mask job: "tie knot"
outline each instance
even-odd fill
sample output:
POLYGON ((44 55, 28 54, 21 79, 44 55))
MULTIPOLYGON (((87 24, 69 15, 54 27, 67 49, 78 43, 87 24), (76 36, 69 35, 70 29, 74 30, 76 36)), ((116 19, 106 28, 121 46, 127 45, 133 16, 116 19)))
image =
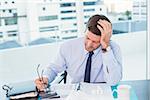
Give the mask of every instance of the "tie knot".
POLYGON ((94 53, 92 50, 90 53, 89 51, 89 56, 91 57, 94 53))

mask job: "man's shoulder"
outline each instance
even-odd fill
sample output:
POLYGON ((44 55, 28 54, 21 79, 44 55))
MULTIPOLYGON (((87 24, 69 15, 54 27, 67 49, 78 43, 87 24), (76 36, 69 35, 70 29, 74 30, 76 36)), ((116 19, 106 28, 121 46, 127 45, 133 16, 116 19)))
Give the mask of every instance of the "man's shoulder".
POLYGON ((79 44, 83 43, 84 37, 81 37, 72 39, 68 40, 66 40, 61 44, 65 46, 77 45, 81 45, 79 44))
POLYGON ((119 44, 112 40, 110 40, 110 46, 114 48, 117 48, 115 47, 120 48, 119 44))
POLYGON ((114 45, 118 45, 114 40, 110 40, 110 44, 114 45))
POLYGON ((66 53, 73 52, 82 51, 82 50, 84 46, 83 43, 84 45, 84 38, 74 38, 76 39, 67 40, 62 43, 60 49, 66 52, 66 53))

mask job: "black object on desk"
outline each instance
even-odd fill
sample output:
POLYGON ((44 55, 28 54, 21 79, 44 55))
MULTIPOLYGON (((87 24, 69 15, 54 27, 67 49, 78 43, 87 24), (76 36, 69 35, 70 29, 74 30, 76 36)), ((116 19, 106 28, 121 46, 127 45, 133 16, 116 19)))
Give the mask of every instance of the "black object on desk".
POLYGON ((60 97, 56 92, 50 91, 48 92, 39 92, 39 96, 41 99, 46 98, 50 98, 51 99, 56 98, 60 98, 60 97))

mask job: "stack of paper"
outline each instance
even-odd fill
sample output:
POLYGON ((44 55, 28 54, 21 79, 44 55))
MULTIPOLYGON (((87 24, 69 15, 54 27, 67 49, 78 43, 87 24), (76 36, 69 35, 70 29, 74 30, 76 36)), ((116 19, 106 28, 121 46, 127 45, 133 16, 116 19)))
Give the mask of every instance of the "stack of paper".
POLYGON ((84 92, 80 91, 72 91, 68 96, 66 99, 67 100, 113 100, 112 96, 106 95, 89 95, 84 92))
POLYGON ((66 99, 67 100, 113 100, 113 96, 112 94, 111 87, 109 85, 103 84, 99 84, 85 83, 81 83, 80 90, 76 91, 77 90, 74 90, 70 93, 66 99))
POLYGON ((94 99, 90 96, 89 96, 83 92, 79 91, 72 91, 68 96, 66 99, 67 100, 92 100, 94 99))

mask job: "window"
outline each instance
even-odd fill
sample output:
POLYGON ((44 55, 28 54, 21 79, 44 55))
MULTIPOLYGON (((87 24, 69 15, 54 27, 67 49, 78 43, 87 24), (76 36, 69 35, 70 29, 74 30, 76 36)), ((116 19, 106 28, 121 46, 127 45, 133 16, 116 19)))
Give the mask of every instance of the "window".
POLYGON ((16 30, 10 30, 12 31, 7 31, 8 35, 8 37, 16 37, 18 33, 18 31, 16 30))
POLYGON ((7 33, 10 33, 8 34, 12 33, 16 33, 16 35, 18 31, 16 30, 10 30, 12 31, 7 31, 7 33))
POLYGON ((10 12, 8 13, 12 13, 12 10, 11 9, 7 10, 10 12))
POLYGON ((4 12, 5 12, 5 10, 1 10, 4 12))
POLYGON ((1 27, 1 23, 2 23, 0 18, 0 25, 1 27))
POLYGON ((64 17, 60 19, 64 20, 67 20, 76 19, 76 17, 64 17))
MULTIPOLYGON (((145 5, 147 5, 148 4, 143 1, 139 2, 140 1, 134 1, 134 3, 132 5, 133 12, 128 13, 120 12, 119 13, 115 11, 119 11, 124 8, 124 9, 127 7, 121 7, 123 8, 119 9, 120 5, 119 1, 117 2, 108 2, 109 6, 105 5, 105 0, 90 0, 86 1, 81 0, 83 4, 83 13, 85 14, 81 14, 85 16, 83 18, 84 20, 84 27, 86 27, 87 21, 89 17, 93 14, 101 12, 100 10, 103 10, 103 7, 106 6, 106 10, 108 10, 105 12, 105 7, 103 12, 106 13, 106 15, 115 17, 117 20, 117 16, 121 13, 123 17, 119 17, 117 22, 113 23, 113 33, 118 35, 119 34, 127 33, 130 32, 145 31, 146 22, 144 20, 144 25, 143 22, 135 22, 131 21, 129 23, 127 16, 129 17, 132 17, 134 20, 133 16, 135 16, 135 20, 137 16, 142 16, 147 14, 145 7, 145 5), (138 26, 142 23, 142 26, 140 27, 138 26), (129 14, 132 16, 128 16, 129 14), (130 28, 129 30, 129 26, 131 26, 130 28), (113 3, 113 4, 109 4, 111 3, 113 3), (86 7, 89 6, 91 7, 86 7), (111 11, 110 13, 108 12, 111 11)), ((52 3, 48 2, 51 0, 43 0, 44 4, 37 4, 42 8, 39 8, 43 11, 45 11, 48 9, 45 7, 48 5, 50 6, 54 4, 58 6, 57 7, 59 7, 59 11, 54 12, 54 15, 52 11, 52 13, 42 13, 45 15, 42 15, 38 16, 39 26, 38 24, 36 29, 40 30, 39 31, 39 35, 40 33, 40 32, 57 31, 61 32, 60 33, 64 31, 69 34, 68 35, 68 36, 74 34, 77 32, 76 28, 78 28, 77 21, 77 14, 79 14, 75 8, 76 4, 77 3, 73 1, 69 2, 57 2, 52 3), (52 26, 48 25, 50 21, 56 22, 57 24, 57 21, 60 27, 56 26, 52 26), (59 24, 59 20, 60 20, 60 24, 59 24), (63 29, 60 28, 63 27, 63 29)), ((8 17, 4 19, 4 24, 9 26, 10 25, 18 25, 18 19, 16 18, 22 18, 22 17, 28 15, 25 13, 20 17, 18 17, 17 13, 19 12, 15 9, 16 10, 10 9, 3 9, 2 12, 6 12, 6 10, 14 16, 15 17, 8 17)), ((26 17, 25 18, 23 17, 23 19, 26 20, 21 22, 27 22, 28 24, 26 17)), ((15 3, 15 1, 14 0, 10 0, 10 3, 15 3)), ((0 25, 2 25, 2 20, 0 20, 0 25)), ((6 0, 4 1, 5 4, 5 1, 9 2, 6 0)))
POLYGON ((13 4, 16 2, 12 1, 12 5, 13 4))
POLYGON ((0 33, 0 38, 4 37, 3 36, 3 33, 1 31, 0 33))
POLYGON ((84 18, 89 18, 91 16, 84 16, 84 18))
POLYGON ((17 34, 8 34, 8 37, 13 37, 17 36, 17 34))
POLYGON ((5 5, 6 4, 9 2, 5 1, 5 5))
POLYGON ((86 6, 91 5, 96 5, 96 2, 84 2, 83 4, 86 6))
POLYGON ((84 9, 84 13, 85 12, 95 11, 95 9, 84 9))
POLYGON ((42 8, 44 12, 46 9, 44 6, 43 8, 42 8))
POLYGON ((77 23, 72 24, 75 26, 77 26, 77 23))
POLYGON ((77 30, 70 30, 70 32, 75 33, 73 32, 77 32, 77 30))
POLYGON ((5 21, 5 25, 16 25, 17 23, 17 17, 9 17, 4 19, 5 21))
POLYGON ((75 13, 77 11, 75 10, 69 10, 65 11, 61 11, 61 13, 75 13))
POLYGON ((40 26, 39 31, 42 32, 54 31, 58 31, 58 26, 52 26, 48 27, 41 27, 40 26))
POLYGON ((17 17, 17 13, 13 13, 13 16, 16 17, 17 17))
POLYGON ((64 3, 60 4, 60 7, 66 7, 75 6, 75 3, 64 3))
POLYGON ((57 15, 53 15, 51 16, 41 16, 39 17, 39 21, 44 21, 57 20, 58 18, 58 16, 57 15))

